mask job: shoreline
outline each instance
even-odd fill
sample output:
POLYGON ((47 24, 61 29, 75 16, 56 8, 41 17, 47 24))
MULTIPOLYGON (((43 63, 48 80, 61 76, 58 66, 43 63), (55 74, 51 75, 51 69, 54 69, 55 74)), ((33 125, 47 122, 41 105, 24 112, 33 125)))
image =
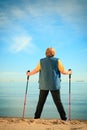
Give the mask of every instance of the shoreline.
POLYGON ((0 130, 39 130, 37 129, 42 130, 87 130, 87 120, 78 120, 80 119, 70 120, 64 121, 60 119, 41 119, 43 118, 39 119, 28 118, 12 117, 0 117, 0 130))
MULTIPOLYGON (((21 117, 14 117, 10 116, 12 117, 4 116, 0 116, 0 119, 17 119, 22 120, 20 119, 28 120, 26 119, 35 120, 59 120, 64 121, 62 119, 58 118, 41 118, 35 119, 32 117, 23 117, 25 118, 21 117)), ((72 121, 76 121, 74 120, 83 121, 87 121, 87 119, 80 119, 76 118, 78 119, 73 119, 65 121, 63 122, 72 121)))

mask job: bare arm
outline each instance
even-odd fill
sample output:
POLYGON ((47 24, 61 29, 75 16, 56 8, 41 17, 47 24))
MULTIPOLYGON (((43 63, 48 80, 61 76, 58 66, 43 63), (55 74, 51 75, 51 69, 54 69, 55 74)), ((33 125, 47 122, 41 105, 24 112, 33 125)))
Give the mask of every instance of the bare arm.
POLYGON ((26 75, 29 76, 33 75, 39 72, 41 68, 40 67, 40 63, 38 63, 37 67, 30 72, 27 72, 26 75))
POLYGON ((65 75, 72 74, 72 70, 65 70, 63 65, 61 61, 59 59, 58 61, 58 68, 61 73, 65 75))
POLYGON ((30 72, 25 73, 28 75, 26 76, 30 76, 35 74, 39 72, 37 69, 35 69, 30 72))
POLYGON ((72 71, 70 70, 63 70, 65 71, 61 71, 61 73, 67 75, 72 74, 72 71))

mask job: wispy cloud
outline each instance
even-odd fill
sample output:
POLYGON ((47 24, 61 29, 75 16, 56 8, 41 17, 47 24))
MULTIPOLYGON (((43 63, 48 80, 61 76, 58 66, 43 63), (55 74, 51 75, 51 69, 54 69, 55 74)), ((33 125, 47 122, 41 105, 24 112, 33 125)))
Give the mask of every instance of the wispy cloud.
POLYGON ((20 19, 22 18, 23 19, 26 15, 27 12, 24 10, 17 7, 13 7, 11 11, 11 13, 15 18, 20 19))
POLYGON ((13 39, 13 44, 12 42, 10 48, 12 52, 19 52, 24 50, 28 48, 27 47, 31 48, 32 45, 31 40, 32 42, 32 37, 21 36, 15 37, 13 39))
POLYGON ((18 1, 16 1, 12 4, 10 4, 7 1, 5 6, 5 1, 2 7, 1 5, 0 20, 0 26, 2 29, 1 31, 5 30, 5 34, 11 35, 9 37, 13 37, 13 34, 11 33, 15 33, 15 37, 13 38, 12 38, 12 42, 10 48, 12 52, 19 52, 25 50, 27 51, 27 48, 31 48, 35 49, 35 45, 32 43, 33 35, 32 37, 32 32, 37 34, 38 31, 45 35, 46 33, 44 32, 48 32, 50 35, 52 31, 53 32, 52 34, 56 31, 57 34, 60 35, 60 38, 65 32, 63 31, 68 30, 66 26, 65 27, 66 22, 68 26, 68 23, 70 27, 75 29, 76 30, 81 30, 78 32, 82 32, 82 28, 83 29, 85 33, 87 20, 86 14, 86 10, 87 2, 84 0, 79 2, 79 0, 75 1, 65 0, 67 1, 60 0, 62 1, 56 0, 48 0, 42 1, 38 0, 33 2, 32 0, 28 1, 22 0, 22 1, 19 5, 18 1), (23 31, 25 35, 20 36, 23 31), (30 33, 30 36, 26 36, 29 35, 30 33), (63 25, 64 23, 64 27, 63 25), (61 35, 60 34, 61 32, 61 35))
POLYGON ((28 21, 29 19, 30 21, 30 17, 36 18, 37 16, 37 18, 43 16, 48 16, 52 14, 55 14, 63 18, 63 20, 69 21, 69 22, 73 23, 73 22, 77 24, 83 24, 85 23, 86 25, 86 18, 87 20, 86 13, 87 2, 83 0, 82 2, 78 0, 76 1, 72 1, 68 0, 64 1, 60 0, 62 1, 57 0, 59 1, 52 0, 43 2, 44 1, 37 0, 36 2, 32 2, 28 1, 26 2, 24 1, 26 0, 22 1, 23 2, 17 5, 14 5, 14 4, 10 7, 10 5, 6 7, 10 8, 8 9, 8 15, 6 11, 4 11, 6 17, 6 14, 9 18, 10 19, 15 20, 15 18, 19 18, 20 19, 25 17, 26 16, 28 21), (24 2, 24 7, 23 5, 24 2), (8 16, 12 16, 10 17, 8 16))
POLYGON ((52 14, 54 14, 59 16, 63 19, 62 20, 69 22, 73 24, 75 24, 79 26, 80 24, 80 26, 85 24, 86 25, 87 16, 86 13, 87 6, 87 2, 83 0, 82 2, 80 1, 79 3, 79 0, 75 1, 65 0, 67 1, 57 1, 53 0, 55 1, 52 0, 44 2, 37 0, 37 2, 35 3, 30 5, 28 2, 26 6, 25 4, 26 8, 26 11, 30 14, 35 17, 37 16, 38 17, 48 15, 48 16, 52 14))

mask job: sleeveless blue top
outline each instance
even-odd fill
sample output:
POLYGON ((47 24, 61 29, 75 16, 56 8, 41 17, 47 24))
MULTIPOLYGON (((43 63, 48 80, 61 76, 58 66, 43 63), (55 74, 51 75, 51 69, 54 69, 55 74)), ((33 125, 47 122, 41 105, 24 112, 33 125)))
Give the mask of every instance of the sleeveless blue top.
POLYGON ((44 58, 40 60, 41 70, 39 73, 39 89, 44 90, 56 90, 60 89, 60 77, 61 75, 58 69, 58 58, 51 57, 48 57, 44 58))

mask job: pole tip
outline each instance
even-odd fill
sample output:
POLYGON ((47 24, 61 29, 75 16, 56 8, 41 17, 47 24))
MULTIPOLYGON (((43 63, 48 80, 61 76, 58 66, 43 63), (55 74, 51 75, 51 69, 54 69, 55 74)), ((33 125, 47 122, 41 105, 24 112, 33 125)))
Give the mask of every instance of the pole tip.
POLYGON ((68 69, 68 71, 71 71, 71 69, 68 69))
POLYGON ((30 72, 30 70, 26 71, 29 72, 30 72))

